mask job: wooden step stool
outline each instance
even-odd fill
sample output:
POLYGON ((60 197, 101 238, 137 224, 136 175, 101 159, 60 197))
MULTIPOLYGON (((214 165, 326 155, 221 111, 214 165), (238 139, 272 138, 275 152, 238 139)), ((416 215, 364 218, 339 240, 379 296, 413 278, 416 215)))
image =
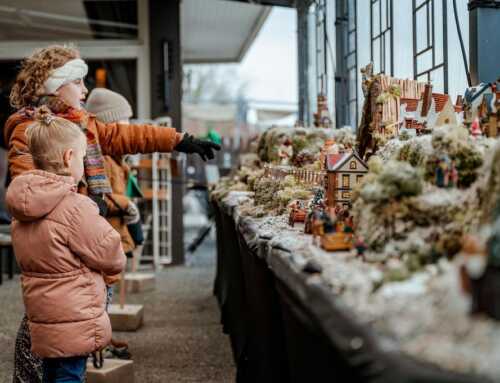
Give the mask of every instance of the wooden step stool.
POLYGON ((95 369, 90 359, 87 364, 87 376, 86 383, 134 383, 134 365, 132 360, 110 359, 104 359, 103 367, 100 369, 95 369))
POLYGON ((138 293, 142 292, 151 291, 155 289, 155 273, 139 272, 131 272, 126 274, 125 273, 125 277, 126 289, 127 293, 138 293))
POLYGON ((123 305, 123 307, 119 304, 111 304, 108 309, 108 313, 113 331, 135 331, 141 327, 143 323, 143 318, 144 312, 143 305, 131 304, 127 304, 123 305))

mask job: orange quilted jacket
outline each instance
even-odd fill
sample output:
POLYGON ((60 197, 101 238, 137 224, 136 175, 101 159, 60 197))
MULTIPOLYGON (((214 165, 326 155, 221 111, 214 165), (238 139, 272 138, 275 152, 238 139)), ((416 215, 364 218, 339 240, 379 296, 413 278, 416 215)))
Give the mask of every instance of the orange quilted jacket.
MULTIPOLYGON (((161 152, 171 152, 177 144, 182 138, 182 134, 177 132, 174 128, 169 128, 143 124, 116 124, 118 123, 105 124, 97 120, 94 115, 89 114, 88 129, 92 131, 98 139, 103 155, 120 156, 126 154, 161 152)), ((34 169, 34 167, 31 156, 28 152, 25 130, 31 121, 23 121, 17 112, 9 117, 5 125, 4 134, 4 138, 8 146, 8 160, 10 175, 13 178, 25 171, 34 169)))

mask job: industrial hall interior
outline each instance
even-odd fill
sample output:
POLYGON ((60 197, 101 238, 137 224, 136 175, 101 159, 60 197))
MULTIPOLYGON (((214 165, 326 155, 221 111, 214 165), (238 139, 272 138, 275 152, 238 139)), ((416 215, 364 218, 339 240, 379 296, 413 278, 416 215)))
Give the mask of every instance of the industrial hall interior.
POLYGON ((0 0, 0 383, 497 383, 500 377, 500 0, 0 0))

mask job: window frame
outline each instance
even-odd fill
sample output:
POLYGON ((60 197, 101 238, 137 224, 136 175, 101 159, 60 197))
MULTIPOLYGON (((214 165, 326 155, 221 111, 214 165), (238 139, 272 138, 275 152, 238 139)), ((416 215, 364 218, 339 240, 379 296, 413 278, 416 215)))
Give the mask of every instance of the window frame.
POLYGON ((448 49, 447 0, 422 0, 418 6, 416 0, 412 0, 412 14, 413 46, 413 71, 414 79, 418 80, 423 76, 427 76, 427 82, 431 83, 431 76, 433 72, 443 70, 443 89, 444 93, 448 93, 448 49), (443 37, 442 47, 443 51, 443 61, 439 63, 436 62, 436 38, 435 1, 442 1, 443 37), (425 22, 427 33, 427 45, 423 48, 419 50, 417 44, 418 26, 417 13, 425 7, 425 12, 426 18, 425 22), (432 59, 432 66, 419 72, 418 63, 419 57, 430 51, 432 59))
POLYGON ((370 0, 370 60, 376 65, 374 61, 374 46, 377 40, 381 42, 379 44, 380 50, 379 55, 380 61, 378 65, 381 73, 393 75, 394 71, 394 43, 393 24, 394 26, 393 17, 393 0, 370 0), (379 16, 378 20, 379 24, 379 29, 378 34, 374 35, 374 27, 373 23, 374 17, 373 18, 374 6, 378 3, 379 16), (389 34, 390 66, 390 70, 388 73, 386 70, 386 34, 389 34), (382 3, 385 3, 385 11, 386 13, 385 18, 386 22, 384 26, 382 24, 383 17, 382 16, 382 3))

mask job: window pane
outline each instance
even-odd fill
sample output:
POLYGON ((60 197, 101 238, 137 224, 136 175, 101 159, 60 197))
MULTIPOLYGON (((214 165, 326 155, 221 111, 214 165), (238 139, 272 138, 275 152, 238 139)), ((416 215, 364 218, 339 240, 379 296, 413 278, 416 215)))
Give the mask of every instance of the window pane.
MULTIPOLYGON (((463 95, 464 90, 467 86, 467 80, 465 72, 456 28, 455 28, 453 11, 451 3, 450 5, 449 3, 447 16, 448 22, 448 71, 447 71, 449 80, 448 85, 448 92, 451 96, 454 101, 459 93, 463 95)), ((457 10, 462 29, 462 33, 464 41, 465 47, 469 46, 469 21, 467 5, 466 1, 464 3, 457 1, 457 10)), ((468 49, 466 47, 466 54, 468 55, 468 49)))
POLYGON ((431 81, 433 85, 433 92, 440 93, 444 93, 444 72, 442 67, 431 72, 431 81))
POLYGON ((354 98, 356 94, 356 68, 354 68, 349 71, 349 98, 354 98))
POLYGON ((355 1, 351 1, 348 1, 348 26, 349 30, 353 30, 354 29, 356 24, 355 21, 356 12, 355 7, 355 1))
POLYGON ((380 1, 382 0, 376 0, 372 5, 372 17, 373 35, 375 36, 379 34, 380 32, 380 1))
POLYGON ((390 74, 391 74, 392 70, 391 65, 391 56, 392 52, 390 38, 390 31, 389 31, 384 34, 385 47, 385 73, 390 74))
POLYGON ((381 30, 385 30, 387 28, 388 24, 387 13, 388 9, 387 4, 389 0, 380 0, 381 2, 381 30))
POLYGON ((345 175, 342 176, 342 187, 347 188, 351 187, 350 186, 350 177, 351 176, 343 174, 345 175))
POLYGON ((356 102, 351 102, 350 104, 349 102, 348 117, 348 122, 351 127, 356 128, 357 124, 356 115, 356 102))
POLYGON ((417 61, 417 73, 420 73, 431 68, 432 68, 432 50, 429 50, 424 53, 418 56, 417 61))
POLYGON ((418 10, 416 14, 416 26, 417 48, 417 52, 418 52, 424 49, 428 46, 427 42, 428 42, 427 19, 426 6, 418 10))
POLYGON ((355 32, 351 32, 350 34, 349 32, 348 50, 348 52, 352 52, 355 50, 356 44, 356 34, 355 32))
POLYGON ((375 74, 380 72, 381 71, 380 62, 380 39, 376 39, 373 43, 373 56, 374 68, 374 72, 375 74))
POLYGON ((355 52, 351 54, 347 57, 347 68, 351 68, 355 67, 356 63, 356 56, 355 52))
POLYGON ((413 49, 412 38, 413 34, 412 11, 412 7, 413 5, 411 1, 397 1, 399 0, 393 2, 394 26, 393 24, 394 42, 394 67, 393 69, 394 77, 399 78, 413 78, 413 49))
MULTIPOLYGON (((433 0, 434 6, 434 12, 435 10, 434 18, 435 24, 434 22, 435 44, 435 63, 438 64, 442 63, 444 61, 443 48, 443 37, 444 39, 443 32, 444 23, 443 12, 443 5, 442 0, 433 0)), ((462 23, 464 21, 459 21, 462 23)))
POLYGON ((423 74, 417 77, 417 81, 422 82, 428 82, 429 80, 429 76, 426 72, 426 74, 423 74))

